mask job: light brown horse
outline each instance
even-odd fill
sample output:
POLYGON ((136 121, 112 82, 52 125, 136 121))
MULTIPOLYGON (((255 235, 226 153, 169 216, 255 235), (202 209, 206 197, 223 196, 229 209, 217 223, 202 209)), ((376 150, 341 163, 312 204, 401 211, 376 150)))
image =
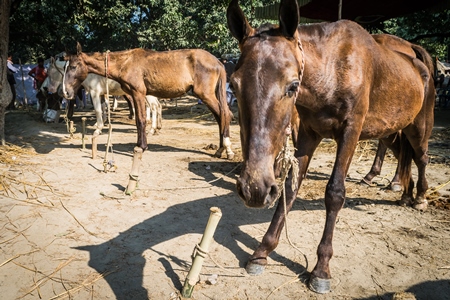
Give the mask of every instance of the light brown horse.
POLYGON ((229 160, 234 156, 229 138, 229 127, 232 117, 226 99, 226 73, 224 67, 218 59, 206 51, 198 49, 190 49, 159 52, 137 48, 123 51, 100 53, 83 53, 79 42, 77 48, 77 54, 64 56, 68 63, 68 67, 64 77, 64 95, 70 99, 86 78, 89 72, 110 78, 120 83, 122 90, 132 96, 136 112, 136 123, 138 132, 137 145, 134 151, 133 165, 130 175, 130 181, 125 192, 129 194, 134 191, 139 173, 139 166, 143 151, 147 148, 145 106, 145 95, 151 95, 161 98, 175 98, 183 95, 191 90, 212 112, 219 126, 220 144, 215 156, 220 157, 225 149, 229 160))
POLYGON ((402 195, 402 203, 412 202, 416 209, 426 209, 425 194, 428 188, 425 176, 425 170, 428 160, 428 139, 432 128, 434 103, 432 77, 429 70, 433 69, 430 56, 421 47, 414 47, 414 56, 393 50, 377 40, 356 23, 349 21, 316 24, 298 27, 299 21, 298 5, 296 0, 281 0, 278 25, 267 24, 257 28, 251 28, 237 0, 232 0, 227 11, 228 26, 233 36, 238 40, 241 55, 231 80, 238 102, 240 131, 243 160, 243 166, 237 184, 238 193, 248 207, 264 207, 272 205, 279 197, 281 188, 285 193, 285 201, 279 201, 273 218, 268 230, 247 264, 247 271, 252 274, 260 274, 267 263, 267 256, 276 248, 285 220, 285 212, 291 209, 314 152, 322 138, 334 138, 337 143, 336 160, 325 192, 326 220, 322 238, 317 249, 318 261, 311 274, 309 288, 322 294, 331 290, 329 262, 333 254, 332 239, 338 213, 344 204, 345 196, 345 180, 358 140, 386 138, 402 131, 399 138, 400 178, 405 188, 402 195), (291 119, 296 110, 301 121, 294 155, 298 161, 298 169, 291 167, 284 185, 278 186, 274 172, 276 160, 291 129, 291 119), (418 167, 417 196, 413 198, 413 182, 411 174, 412 159, 418 167))

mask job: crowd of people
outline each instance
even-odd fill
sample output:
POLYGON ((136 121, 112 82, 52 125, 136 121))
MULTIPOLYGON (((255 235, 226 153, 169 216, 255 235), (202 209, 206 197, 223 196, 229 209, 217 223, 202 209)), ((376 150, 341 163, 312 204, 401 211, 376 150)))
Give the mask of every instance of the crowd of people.
MULTIPOLYGON (((7 79, 11 89, 12 93, 12 98, 9 104, 6 109, 8 110, 12 110, 16 109, 16 87, 15 89, 16 81, 14 75, 16 73, 19 71, 14 65, 13 58, 13 54, 8 54, 7 65, 7 79)), ((34 79, 33 86, 35 90, 39 91, 43 83, 47 77, 47 71, 44 65, 44 59, 38 57, 38 64, 27 73, 34 79)))

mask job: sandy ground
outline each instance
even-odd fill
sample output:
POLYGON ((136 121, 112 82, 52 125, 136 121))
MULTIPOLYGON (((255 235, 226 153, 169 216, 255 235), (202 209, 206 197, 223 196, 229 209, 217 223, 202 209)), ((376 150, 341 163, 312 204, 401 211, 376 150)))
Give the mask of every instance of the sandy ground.
POLYGON ((260 210, 246 208, 235 193, 235 182, 240 170, 239 128, 235 121, 232 126, 232 141, 236 156, 233 161, 214 158, 209 145, 218 143, 218 128, 210 115, 202 109, 189 109, 197 103, 190 100, 180 100, 176 108, 172 102, 163 110, 163 127, 159 134, 149 137, 149 149, 143 156, 139 188, 131 197, 123 194, 127 184, 136 137, 136 128, 122 105, 113 114, 113 153, 107 158, 117 165, 115 172, 102 172, 107 136, 106 131, 99 137, 98 156, 92 160, 90 138, 95 121, 91 110, 75 112, 76 133, 68 134, 65 123, 43 123, 38 113, 20 110, 6 114, 6 135, 9 146, 0 150, 0 299, 177 299, 191 264, 191 255, 195 245, 199 243, 212 207, 219 207, 223 214, 193 294, 193 299, 389 299, 407 291, 419 299, 450 299, 450 184, 450 132, 449 111, 439 111, 430 146, 431 159, 427 172, 430 189, 428 195, 431 204, 426 213, 395 205, 401 195, 384 189, 395 170, 396 162, 388 157, 375 187, 361 186, 358 182, 370 168, 376 146, 374 142, 362 142, 354 157, 347 183, 347 201, 340 213, 334 237, 334 256, 331 262, 333 292, 321 296, 308 290, 305 282, 316 261, 316 250, 324 224, 324 190, 333 162, 334 142, 324 142, 320 145, 293 209, 289 215, 287 236, 283 233, 279 246, 270 256, 264 275, 248 276, 244 269, 247 258, 255 249, 268 227, 274 209, 260 210), (82 149, 81 116, 87 117, 86 149, 82 149))

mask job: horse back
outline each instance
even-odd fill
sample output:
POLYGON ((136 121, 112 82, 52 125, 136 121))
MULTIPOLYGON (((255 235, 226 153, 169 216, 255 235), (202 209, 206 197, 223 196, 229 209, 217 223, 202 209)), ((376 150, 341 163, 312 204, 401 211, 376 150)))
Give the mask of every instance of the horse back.
POLYGON ((326 137, 334 137, 345 122, 363 122, 360 139, 378 138, 395 132, 412 122, 421 109, 424 97, 424 86, 428 80, 429 72, 426 66, 412 54, 415 52, 408 48, 407 54, 399 51, 404 46, 400 40, 393 40, 391 49, 385 45, 388 38, 383 36, 373 37, 359 25, 350 20, 299 27, 299 32, 306 58, 305 72, 300 95, 301 101, 297 102, 301 119, 309 119, 309 123, 313 130, 326 137))
POLYGON ((211 80, 216 82, 221 75, 221 71, 225 69, 218 59, 208 52, 200 49, 187 49, 167 51, 155 51, 140 49, 135 49, 141 53, 137 56, 141 58, 135 65, 138 70, 142 73, 147 90, 147 93, 164 98, 173 98, 183 95, 204 80, 211 80))

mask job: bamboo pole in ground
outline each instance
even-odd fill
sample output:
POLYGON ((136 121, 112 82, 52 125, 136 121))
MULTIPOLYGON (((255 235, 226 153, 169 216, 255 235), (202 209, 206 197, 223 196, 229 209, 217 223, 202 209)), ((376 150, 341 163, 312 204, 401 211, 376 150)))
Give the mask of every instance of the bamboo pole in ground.
POLYGON ((182 297, 187 298, 191 298, 194 287, 198 280, 202 265, 205 257, 208 255, 209 247, 213 239, 213 235, 215 231, 219 221, 222 215, 220 208, 216 207, 211 207, 210 210, 211 211, 209 219, 200 243, 196 245, 194 250, 193 257, 193 262, 190 270, 186 278, 184 285, 182 289, 182 297))
POLYGON ((73 138, 73 133, 75 132, 74 127, 74 122, 72 119, 69 123, 69 127, 70 137, 73 138))
POLYGON ((86 117, 82 117, 82 148, 84 151, 85 147, 85 141, 86 125, 86 117))
POLYGON ((133 157, 132 168, 129 175, 129 180, 125 193, 126 195, 130 195, 135 192, 138 182, 140 165, 142 160, 143 150, 143 149, 135 145, 134 150, 133 157))
POLYGON ((92 150, 91 148, 92 154, 92 159, 95 159, 97 155, 97 139, 98 135, 94 134, 92 137, 92 143, 91 141, 92 146, 92 150))

